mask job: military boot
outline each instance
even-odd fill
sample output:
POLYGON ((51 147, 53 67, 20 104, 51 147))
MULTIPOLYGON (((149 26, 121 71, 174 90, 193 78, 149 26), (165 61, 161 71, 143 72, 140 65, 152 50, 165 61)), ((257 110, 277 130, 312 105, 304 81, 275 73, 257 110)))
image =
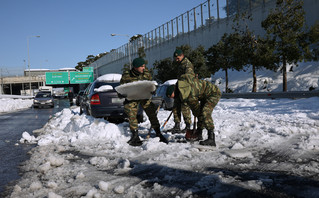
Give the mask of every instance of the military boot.
POLYGON ((131 130, 131 138, 127 143, 132 146, 141 146, 143 142, 141 141, 139 137, 138 132, 137 130, 131 130))
POLYGON ((160 128, 155 128, 157 129, 154 129, 156 133, 156 137, 159 137, 160 138, 160 142, 164 142, 164 143, 168 144, 168 140, 163 136, 160 130, 160 128))
POLYGON ((208 130, 208 139, 200 142, 200 145, 214 146, 214 147, 216 146, 215 139, 215 135, 213 131, 214 130, 208 130))
POLYGON ((198 141, 203 140, 202 133, 202 129, 198 128, 197 130, 196 128, 196 132, 197 140, 195 141, 198 141))
POLYGON ((182 132, 180 130, 180 123, 178 122, 176 123, 175 124, 175 125, 173 129, 171 129, 172 134, 178 133, 182 132))
POLYGON ((180 132, 182 133, 186 133, 188 129, 189 131, 190 129, 190 124, 188 123, 186 123, 186 127, 180 132))

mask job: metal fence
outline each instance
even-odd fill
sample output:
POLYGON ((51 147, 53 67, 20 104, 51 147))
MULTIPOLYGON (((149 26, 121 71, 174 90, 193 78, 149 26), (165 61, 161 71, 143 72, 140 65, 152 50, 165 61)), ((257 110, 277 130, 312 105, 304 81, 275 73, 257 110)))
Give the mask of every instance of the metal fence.
POLYGON ((141 36, 137 39, 123 45, 107 54, 106 56, 110 56, 109 61, 114 61, 137 53, 139 48, 144 47, 145 50, 162 44, 169 41, 174 38, 179 36, 210 25, 223 19, 228 18, 238 13, 246 11, 250 11, 257 7, 264 6, 268 2, 273 0, 248 0, 250 1, 242 0, 208 0, 195 7, 163 24, 141 36))
POLYGON ((25 69, 25 67, 21 66, 19 67, 9 67, 11 68, 4 67, 0 67, 0 78, 6 77, 19 76, 23 76, 24 73, 23 73, 25 69))

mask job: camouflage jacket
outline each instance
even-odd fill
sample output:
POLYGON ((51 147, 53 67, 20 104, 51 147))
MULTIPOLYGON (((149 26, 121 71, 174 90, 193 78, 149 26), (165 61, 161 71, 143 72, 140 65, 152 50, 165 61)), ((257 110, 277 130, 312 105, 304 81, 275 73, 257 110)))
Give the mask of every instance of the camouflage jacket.
POLYGON ((192 75, 188 74, 185 74, 181 76, 181 80, 178 80, 178 84, 177 84, 179 92, 179 97, 183 102, 192 103, 192 102, 205 100, 206 98, 213 97, 219 98, 221 97, 221 93, 218 87, 210 82, 205 80, 201 80, 192 75))
POLYGON ((131 70, 127 70, 123 72, 122 77, 120 81, 120 84, 131 83, 129 82, 144 80, 152 80, 152 76, 151 75, 147 68, 145 68, 144 73, 140 73, 136 71, 132 68, 131 70))
POLYGON ((180 63, 178 67, 177 78, 177 79, 181 79, 181 76, 184 74, 191 74, 195 76, 194 69, 194 67, 192 63, 185 57, 184 58, 180 63))

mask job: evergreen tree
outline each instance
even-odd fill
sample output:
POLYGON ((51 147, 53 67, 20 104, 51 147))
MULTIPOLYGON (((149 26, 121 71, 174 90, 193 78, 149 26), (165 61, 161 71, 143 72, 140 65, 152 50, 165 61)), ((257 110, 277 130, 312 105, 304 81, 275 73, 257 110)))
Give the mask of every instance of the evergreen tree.
POLYGON ((196 50, 191 51, 191 53, 189 57, 190 60, 194 66, 194 71, 198 76, 198 78, 205 78, 210 77, 210 73, 206 64, 205 49, 203 46, 200 46, 195 49, 196 50))
POLYGON ((305 55, 305 60, 308 61, 318 61, 319 57, 319 22, 317 21, 304 36, 304 39, 301 45, 303 46, 303 48, 305 55))
POLYGON ((267 18, 262 22, 262 26, 267 32, 267 36, 275 43, 274 50, 274 54, 275 58, 273 58, 279 62, 276 63, 278 68, 282 63, 283 85, 283 92, 287 91, 287 64, 296 63, 304 59, 305 55, 305 50, 307 47, 307 42, 305 42, 305 38, 304 25, 305 23, 303 5, 303 1, 297 0, 277 0, 276 4, 276 8, 270 12, 267 18))
POLYGON ((86 63, 87 62, 78 62, 76 67, 75 68, 80 71, 84 70, 83 69, 83 67, 87 66, 86 63))
POLYGON ((235 32, 233 36, 237 36, 240 41, 233 44, 239 44, 238 46, 234 46, 234 65, 237 66, 237 70, 245 70, 245 66, 247 68, 251 67, 252 72, 253 76, 253 83, 252 92, 257 92, 257 78, 256 71, 263 68, 269 69, 273 69, 273 64, 271 64, 270 58, 272 57, 271 42, 268 43, 264 40, 254 34, 254 32, 249 29, 248 22, 253 20, 250 16, 245 12, 241 14, 237 14, 234 20, 234 24, 235 24, 233 28, 235 32))
POLYGON ((101 53, 96 56, 90 55, 88 55, 86 61, 84 62, 78 62, 76 67, 75 68, 80 71, 84 70, 83 69, 83 67, 87 67, 88 66, 92 63, 99 59, 105 55, 109 53, 107 52, 103 52, 105 53, 101 53))
POLYGON ((207 65, 211 72, 214 73, 220 70, 221 69, 226 72, 225 73, 225 82, 226 86, 225 89, 226 93, 232 92, 231 91, 228 87, 228 70, 230 69, 234 69, 239 70, 241 64, 237 63, 238 59, 235 59, 235 58, 234 54, 238 54, 240 49, 233 46, 239 46, 240 38, 238 33, 234 33, 229 35, 226 32, 222 37, 220 41, 216 44, 209 48, 206 52, 207 61, 207 65))
POLYGON ((154 70, 158 71, 157 72, 154 77, 155 80, 161 83, 163 83, 168 80, 175 79, 177 78, 177 65, 175 61, 173 63, 172 58, 167 58, 160 61, 155 61, 154 66, 154 70))

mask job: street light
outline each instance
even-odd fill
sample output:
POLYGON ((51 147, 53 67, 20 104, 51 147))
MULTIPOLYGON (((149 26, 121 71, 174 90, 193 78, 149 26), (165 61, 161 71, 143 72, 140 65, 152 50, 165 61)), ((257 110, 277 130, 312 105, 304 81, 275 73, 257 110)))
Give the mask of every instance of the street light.
POLYGON ((30 63, 29 48, 29 38, 33 37, 40 38, 40 36, 38 35, 34 36, 28 36, 27 39, 27 46, 28 58, 28 62, 29 76, 29 87, 30 95, 34 95, 32 94, 31 93, 31 82, 30 67, 30 63))
POLYGON ((129 57, 129 64, 131 70, 131 61, 130 50, 131 52, 130 47, 130 36, 126 34, 111 34, 111 36, 125 36, 129 38, 128 41, 128 49, 129 53, 128 51, 129 57))

